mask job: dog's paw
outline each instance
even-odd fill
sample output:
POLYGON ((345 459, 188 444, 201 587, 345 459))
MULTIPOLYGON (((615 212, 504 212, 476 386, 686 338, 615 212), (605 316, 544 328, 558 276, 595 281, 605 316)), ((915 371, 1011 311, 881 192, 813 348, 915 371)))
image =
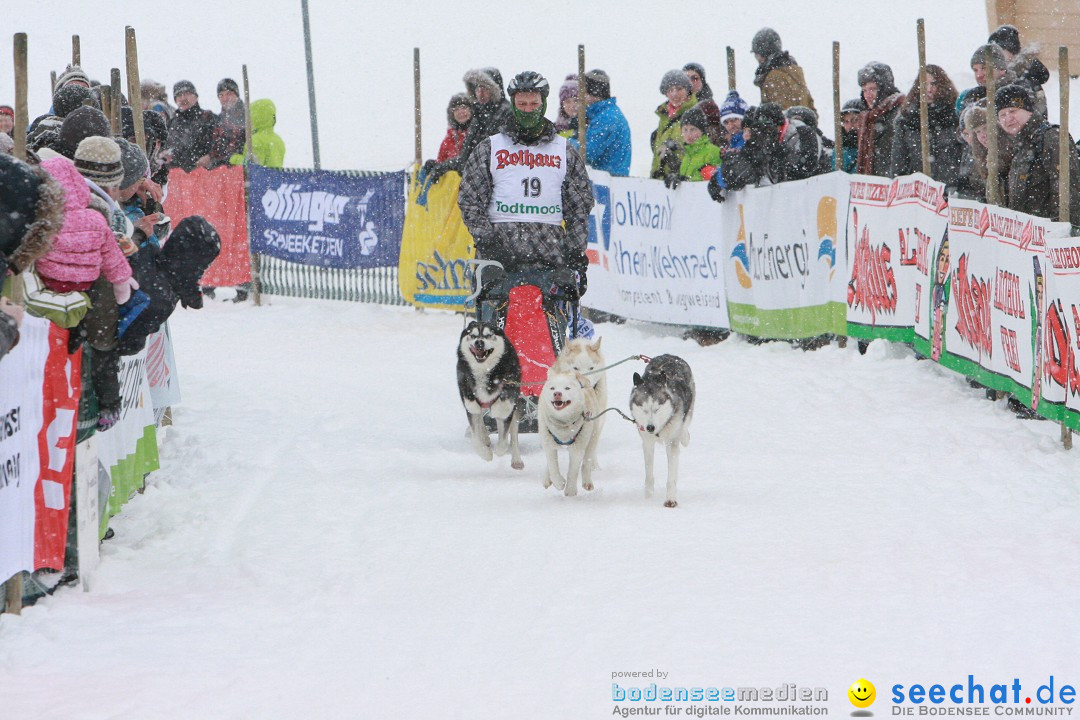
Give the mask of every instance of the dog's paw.
POLYGON ((592 491, 594 488, 594 484, 591 482, 583 482, 582 486, 583 490, 588 491, 592 491))
POLYGON ((505 442, 498 442, 494 450, 494 454, 498 456, 503 456, 508 452, 509 446, 509 442, 508 440, 505 442))
POLYGON ((677 501, 673 500, 667 500, 669 501, 665 501, 664 506, 665 507, 669 508, 673 508, 677 507, 677 501))
MULTIPOLYGON (((543 478, 543 489, 551 488, 552 482, 549 476, 545 475, 543 478)), ((523 467, 523 462, 522 465, 523 467)))
POLYGON ((492 450, 490 446, 481 445, 476 447, 476 452, 480 458, 486 461, 491 461, 493 458, 493 454, 492 450))
POLYGON ((576 486, 567 485, 564 490, 564 495, 567 497, 572 497, 578 495, 576 486))

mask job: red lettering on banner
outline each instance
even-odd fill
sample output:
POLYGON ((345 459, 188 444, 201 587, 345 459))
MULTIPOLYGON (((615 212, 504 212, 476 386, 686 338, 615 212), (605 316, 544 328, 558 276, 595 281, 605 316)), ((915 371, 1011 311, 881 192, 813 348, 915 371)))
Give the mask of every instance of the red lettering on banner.
POLYGON ((1016 332, 1003 326, 1000 328, 1002 345, 1006 363, 1013 371, 1018 372, 1021 370, 1017 336, 1016 332))
POLYGON ((966 253, 959 258, 954 294, 958 315, 956 330, 967 344, 988 357, 992 357, 991 326, 991 296, 989 280, 968 276, 968 257, 966 253))
MULTIPOLYGON (((852 276, 848 286, 848 306, 854 309, 865 308, 870 314, 872 323, 876 321, 877 312, 895 313, 897 305, 897 287, 891 263, 891 251, 887 243, 875 248, 870 242, 869 228, 864 228, 856 247, 852 276)), ((858 234, 857 212, 855 216, 856 232, 858 234)))
POLYGON ((498 163, 496 169, 500 170, 508 166, 526 166, 533 170, 536 166, 545 167, 561 168, 562 157, 556 154, 534 153, 528 150, 522 150, 511 152, 505 149, 501 149, 496 152, 496 159, 498 163))
MULTIPOLYGON (((1080 391, 1080 375, 1076 368, 1076 351, 1072 344, 1066 318, 1060 299, 1050 304, 1045 317, 1045 350, 1044 377, 1055 383, 1058 387, 1065 388, 1069 395, 1077 395, 1080 391)), ((1073 305, 1074 324, 1080 341, 1080 317, 1077 317, 1077 308, 1073 305)))

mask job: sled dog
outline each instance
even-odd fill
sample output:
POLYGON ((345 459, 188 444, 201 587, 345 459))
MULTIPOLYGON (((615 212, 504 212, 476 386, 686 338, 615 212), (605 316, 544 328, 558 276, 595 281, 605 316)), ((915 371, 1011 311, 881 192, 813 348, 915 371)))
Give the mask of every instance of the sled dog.
POLYGON ((657 440, 665 444, 668 469, 665 507, 677 507, 676 491, 680 445, 684 446, 689 443, 689 428, 692 418, 695 400, 695 385, 689 365, 680 357, 665 354, 651 359, 642 376, 635 373, 633 379, 634 385, 630 398, 630 411, 642 439, 645 467, 645 497, 651 497, 654 487, 654 451, 657 440))
MULTIPOLYGON (((568 342, 565 348, 556 360, 552 370, 561 372, 582 373, 592 384, 599 410, 607 408, 607 394, 606 371, 594 372, 607 365, 600 349, 602 338, 597 338, 594 343, 582 337, 568 342)), ((598 445, 605 418, 601 416, 593 421, 594 447, 598 445)), ((599 468, 595 452, 585 460, 590 464, 590 470, 595 470, 599 468)), ((592 490, 591 484, 585 484, 583 489, 592 490)))
POLYGON ((553 484, 567 496, 577 495, 578 475, 582 477, 584 490, 592 489, 591 464, 588 460, 595 452, 596 437, 594 422, 590 421, 599 411, 595 392, 588 379, 579 373, 558 372, 552 367, 541 393, 538 405, 538 431, 546 456, 547 464, 543 484, 546 489, 553 484), (560 473, 558 453, 560 446, 569 449, 569 464, 566 478, 560 473))
POLYGON ((493 456, 490 439, 483 421, 485 411, 496 420, 499 438, 493 454, 502 455, 509 449, 511 453, 511 466, 515 469, 523 469, 524 465, 520 455, 518 440, 518 422, 520 415, 521 372, 517 355, 512 345, 501 330, 493 324, 473 321, 461 333, 457 350, 457 381, 461 400, 468 415, 473 446, 478 455, 489 462, 493 456))

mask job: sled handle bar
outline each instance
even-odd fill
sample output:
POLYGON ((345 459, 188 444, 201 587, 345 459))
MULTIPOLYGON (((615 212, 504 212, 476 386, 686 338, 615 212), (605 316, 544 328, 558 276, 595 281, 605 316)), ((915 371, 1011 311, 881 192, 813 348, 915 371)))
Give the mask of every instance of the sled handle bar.
POLYGON ((481 279, 483 270, 488 267, 496 267, 504 269, 502 262, 492 260, 468 259, 465 264, 474 268, 475 288, 472 294, 465 298, 465 302, 468 303, 474 300, 480 295, 482 287, 481 279))

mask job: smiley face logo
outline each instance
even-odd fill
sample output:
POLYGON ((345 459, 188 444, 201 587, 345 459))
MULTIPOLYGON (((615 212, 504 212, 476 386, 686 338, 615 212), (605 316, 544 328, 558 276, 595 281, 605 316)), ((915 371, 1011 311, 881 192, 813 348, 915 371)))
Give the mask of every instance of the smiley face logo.
POLYGON ((867 708, 876 700, 876 690, 873 684, 865 679, 859 679, 848 688, 848 695, 849 699, 854 706, 858 708, 867 708))

